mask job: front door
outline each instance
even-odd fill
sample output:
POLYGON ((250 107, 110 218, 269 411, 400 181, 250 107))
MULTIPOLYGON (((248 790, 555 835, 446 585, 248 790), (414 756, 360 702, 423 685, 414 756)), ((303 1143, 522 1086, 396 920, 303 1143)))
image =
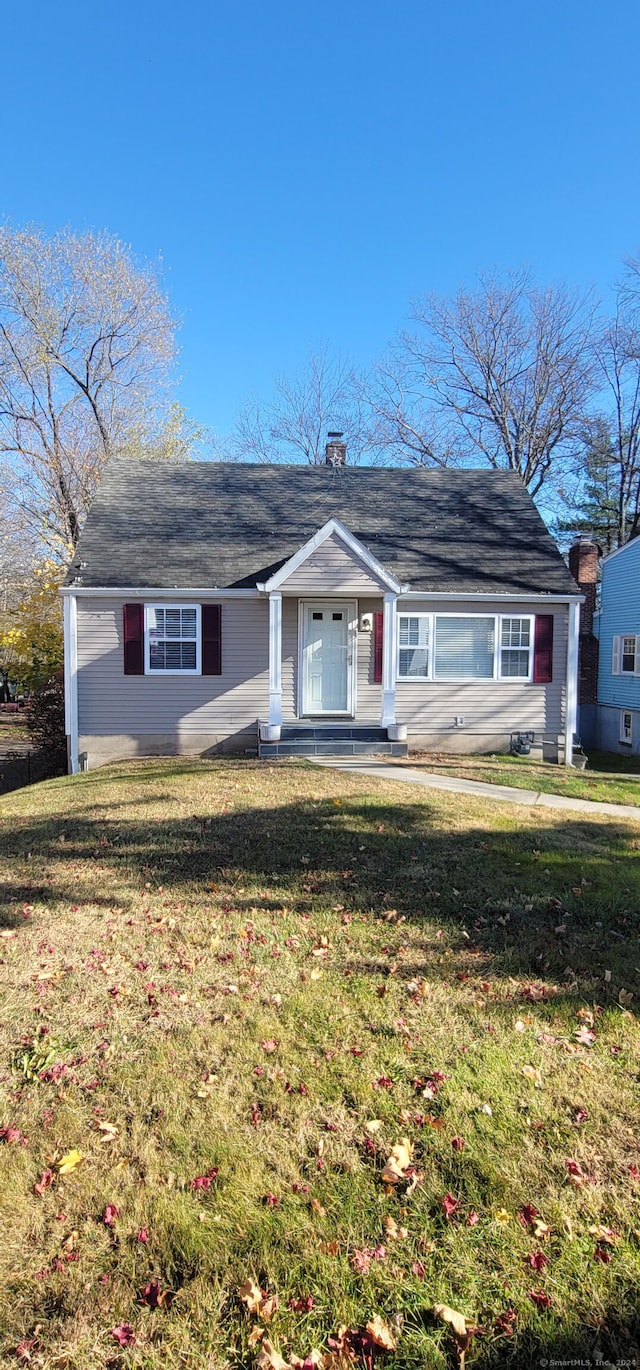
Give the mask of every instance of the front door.
POLYGON ((305 602, 302 607, 302 654, 301 667, 302 689, 301 713, 305 715, 352 714, 353 654, 350 625, 355 618, 355 605, 342 602, 326 602, 305 602))

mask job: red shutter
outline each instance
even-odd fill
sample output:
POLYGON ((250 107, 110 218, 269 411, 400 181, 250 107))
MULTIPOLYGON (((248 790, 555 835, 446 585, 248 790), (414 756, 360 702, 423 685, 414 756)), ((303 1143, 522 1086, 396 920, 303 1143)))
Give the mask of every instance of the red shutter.
POLYGON ((123 609, 124 637, 124 673, 128 675, 144 675, 144 604, 138 603, 124 604, 123 609))
POLYGON ((221 644, 221 605, 206 604, 201 606, 202 624, 202 675, 220 675, 222 671, 221 644))
POLYGON ((383 630, 384 616, 382 612, 376 612, 374 615, 374 671, 373 678, 375 683, 382 683, 383 659, 383 630))
POLYGON ((551 683, 553 676, 553 630, 554 620, 553 615, 536 615, 535 620, 534 649, 534 666, 533 679, 535 683, 551 683))

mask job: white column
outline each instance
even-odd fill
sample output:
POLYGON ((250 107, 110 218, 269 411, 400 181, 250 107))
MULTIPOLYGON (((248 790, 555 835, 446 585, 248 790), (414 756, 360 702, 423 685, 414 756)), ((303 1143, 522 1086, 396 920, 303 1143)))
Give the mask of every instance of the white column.
POLYGON ((282 595, 278 592, 272 592, 269 596, 269 726, 280 726, 282 722, 282 595))
POLYGON ((565 765, 573 766, 573 737, 577 730, 578 700, 578 673, 580 605, 573 601, 569 606, 567 652, 566 683, 565 751, 565 765))
POLYGON ((383 727, 395 724, 396 720, 395 712, 396 706, 396 635, 397 613, 397 595, 388 591, 384 596, 383 630, 382 681, 382 708, 381 723, 383 727))
POLYGON ((67 737, 68 755, 68 766, 70 774, 77 774, 79 770, 78 741, 78 699, 77 676, 77 597, 73 595, 64 595, 64 683, 65 705, 65 732, 67 737))

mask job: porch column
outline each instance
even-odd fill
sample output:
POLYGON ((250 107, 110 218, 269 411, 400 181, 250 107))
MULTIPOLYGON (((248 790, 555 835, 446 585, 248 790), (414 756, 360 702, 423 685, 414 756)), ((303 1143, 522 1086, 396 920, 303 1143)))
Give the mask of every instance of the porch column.
POLYGON ((63 598, 64 660, 65 730, 67 742, 68 773, 77 774, 79 770, 78 737, 77 629, 77 599, 75 594, 65 594, 63 598))
POLYGON ((577 730, 578 694, 578 668, 580 605, 576 601, 569 604, 567 652, 566 683, 565 736, 565 763, 568 767, 573 765, 573 737, 577 730))
POLYGON ((282 722, 282 598, 281 592, 270 592, 269 598, 269 725, 274 726, 280 726, 282 722))
POLYGON ((397 594, 387 591, 384 596, 383 625, 382 682, 382 706, 381 725, 385 727, 396 723, 396 635, 397 613, 397 594))

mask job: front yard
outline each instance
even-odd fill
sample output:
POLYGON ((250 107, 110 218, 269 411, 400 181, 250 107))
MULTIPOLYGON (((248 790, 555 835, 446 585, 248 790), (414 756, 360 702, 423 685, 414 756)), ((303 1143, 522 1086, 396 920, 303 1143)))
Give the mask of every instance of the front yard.
POLYGON ((403 764, 430 772, 462 777, 466 779, 589 800, 640 806, 640 758, 631 756, 624 757, 606 753, 591 752, 589 756, 588 767, 583 771, 543 762, 534 756, 520 757, 507 754, 475 755, 459 755, 435 753, 412 753, 403 764))
POLYGON ((536 1367, 545 1361, 597 1357, 633 1365, 640 1345, 640 1158, 638 1142, 640 823, 493 805, 300 765, 152 760, 47 783, 0 799, 0 1214, 0 1356, 2 1362, 68 1370, 108 1366, 282 1370, 284 1366, 397 1370, 466 1365, 536 1367))

